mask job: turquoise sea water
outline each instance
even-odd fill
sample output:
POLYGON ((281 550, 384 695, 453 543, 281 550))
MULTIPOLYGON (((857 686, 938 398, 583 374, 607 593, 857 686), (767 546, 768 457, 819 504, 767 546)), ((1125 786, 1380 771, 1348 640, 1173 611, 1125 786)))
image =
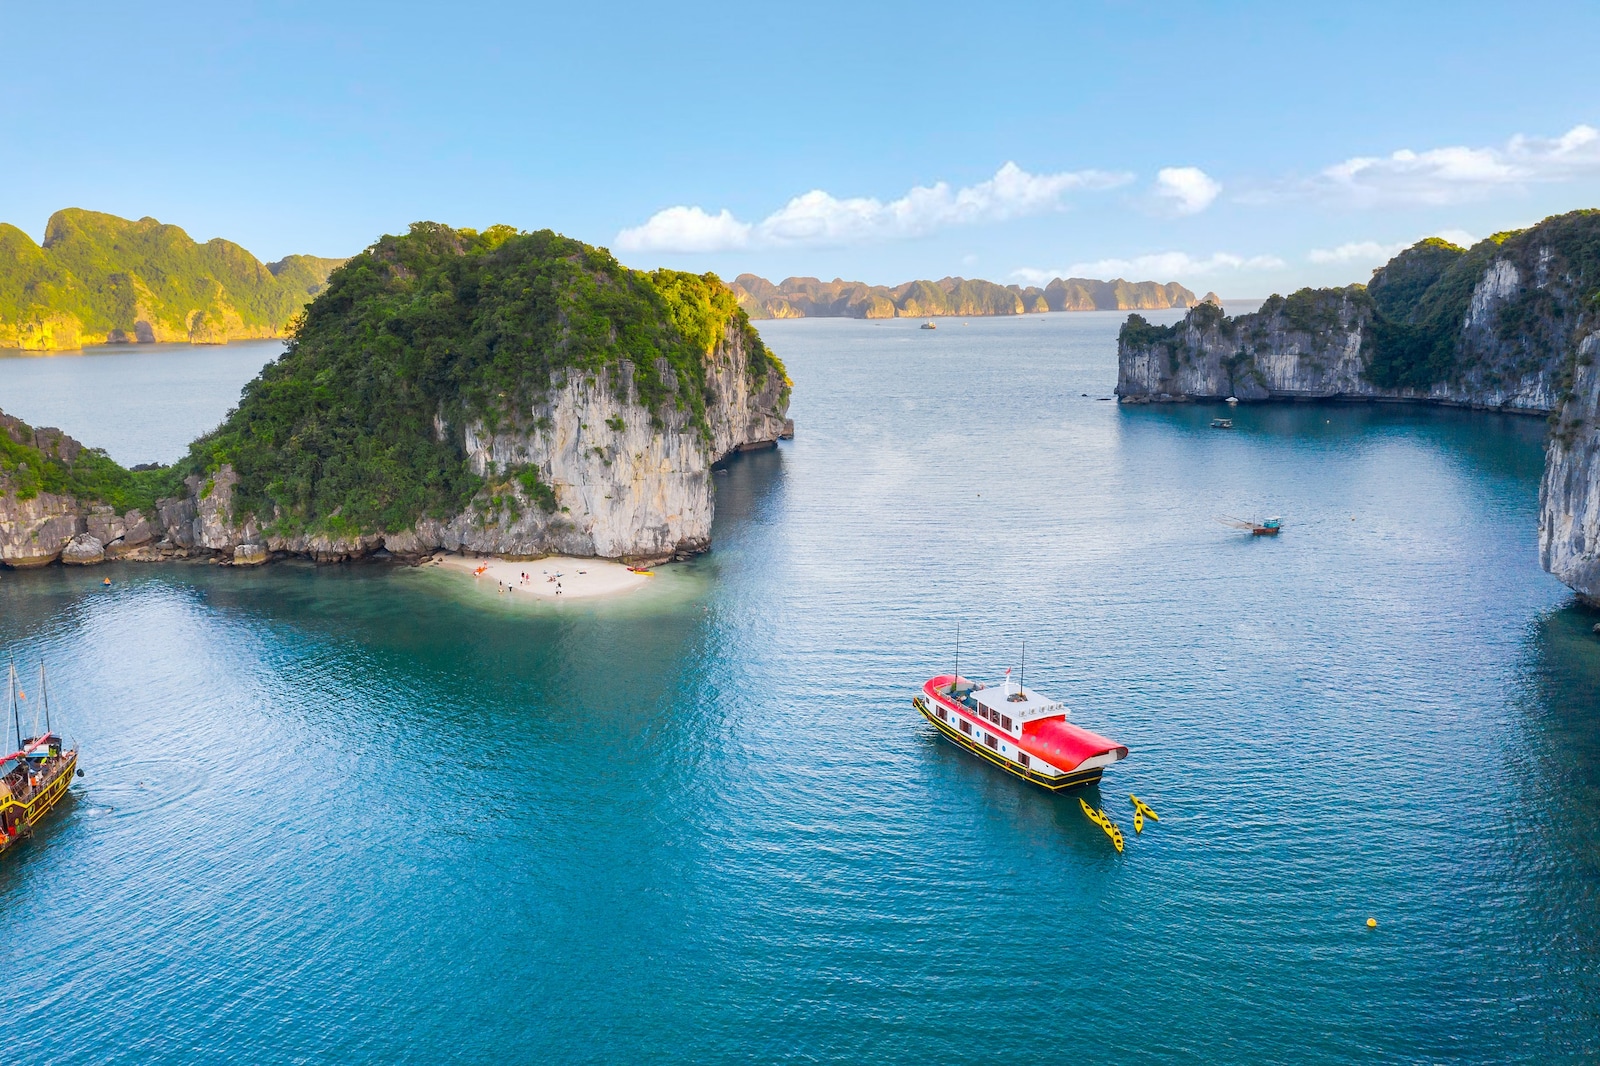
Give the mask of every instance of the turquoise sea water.
MULTIPOLYGON (((604 603, 514 604, 447 574, 369 566, 231 571, 199 565, 0 575, 0 644, 29 669, 41 655, 88 774, 45 830, 0 862, 12 1052, 20 1061, 975 1062, 1086 1058, 1115 1062, 1580 1061, 1600 1054, 1600 653, 1589 614, 1537 566, 1535 527, 1543 422, 1455 411, 1357 406, 1240 407, 1233 433, 1210 431, 1208 407, 1122 408, 1113 403, 1115 314, 941 323, 800 321, 762 327, 796 379, 793 444, 736 459, 719 478, 714 550, 641 594, 604 603), (995 682, 1027 645, 1027 681, 1133 751, 1094 792, 1129 837, 1120 857, 1069 795, 1050 795, 1001 774, 938 739, 908 702, 920 680, 949 666, 959 621, 963 673, 995 682), (1281 513, 1283 537, 1252 541, 1212 519, 1281 513), (1133 836, 1129 792, 1148 800, 1162 819, 1133 836)), ((121 432, 86 371, 62 428, 121 432)), ((32 403, 0 362, 0 410, 32 403)))

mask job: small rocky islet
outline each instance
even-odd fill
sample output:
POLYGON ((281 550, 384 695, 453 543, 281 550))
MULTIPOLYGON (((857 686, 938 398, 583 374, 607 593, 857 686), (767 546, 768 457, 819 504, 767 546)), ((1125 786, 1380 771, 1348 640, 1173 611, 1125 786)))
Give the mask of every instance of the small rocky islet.
POLYGON ((1404 251, 1374 273, 1370 283, 1270 297, 1256 313, 1229 318, 1218 306, 1202 303, 1169 328, 1155 326, 1131 314, 1119 334, 1117 395, 1123 403, 1219 401, 1232 396, 1242 401, 1346 400, 1427 403, 1548 416, 1551 427, 1540 494, 1539 541, 1542 566, 1593 605, 1600 606, 1600 305, 1600 210, 1583 210, 1549 218, 1529 229, 1496 234, 1466 249, 1433 237, 1404 251))
POLYGON ((283 356, 247 385, 237 409, 172 467, 127 469, 60 432, 0 415, 0 562, 11 567, 190 558, 251 565, 284 555, 334 562, 378 553, 416 559, 440 549, 527 558, 553 553, 653 562, 704 551, 710 546, 714 464, 738 450, 769 446, 793 431, 786 414, 792 382, 716 276, 629 270, 604 251, 547 231, 473 230, 419 222, 405 235, 388 236, 339 268, 307 309, 283 356))

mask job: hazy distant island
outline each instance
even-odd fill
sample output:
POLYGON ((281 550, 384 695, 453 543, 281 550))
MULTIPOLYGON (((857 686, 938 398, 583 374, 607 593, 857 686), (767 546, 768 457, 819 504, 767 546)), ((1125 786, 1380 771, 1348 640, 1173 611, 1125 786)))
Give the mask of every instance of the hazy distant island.
POLYGON ((729 288, 712 275, 629 270, 604 251, 547 231, 523 233, 502 225, 481 232, 418 222, 403 236, 387 236, 333 272, 296 327, 285 354, 246 386, 238 407, 173 467, 128 470, 59 432, 0 416, 0 562, 12 566, 197 557, 248 565, 285 553, 332 562, 380 551, 415 559, 439 549, 525 558, 553 553, 654 562, 708 548, 713 510, 712 465, 734 451, 772 444, 793 431, 785 417, 791 385, 781 362, 766 348, 729 288))
POLYGON ((0 224, 0 346, 39 351, 67 350, 95 344, 171 342, 220 343, 236 339, 281 337, 310 299, 324 288, 330 272, 344 260, 296 255, 265 265, 237 244, 218 238, 199 245, 181 229, 148 217, 135 221, 74 208, 60 211, 49 218, 42 247, 14 225, 0 224))
MULTIPOLYGON (((740 305, 752 319, 780 319, 814 317, 874 318, 1015 315, 1053 311, 1150 310, 1191 307, 1200 302, 1190 290, 1176 283, 1110 281, 1076 278, 1052 280, 1046 287, 1005 285, 979 279, 947 277, 938 281, 918 280, 891 287, 835 279, 832 283, 806 277, 790 277, 776 285, 754 274, 740 274, 731 285, 740 305)), ((1213 292, 1204 299, 1219 302, 1213 292)))
POLYGON ((1551 427, 1541 488, 1540 549, 1543 566, 1590 602, 1600 605, 1600 322, 1600 211, 1586 210, 1552 217, 1526 230, 1498 233, 1466 249, 1436 238, 1419 242, 1376 271, 1368 284, 1271 296, 1257 313, 1228 318, 1218 306, 1197 306, 1178 324, 1159 328, 1132 314, 1119 332, 1117 395, 1125 402, 1339 399, 1421 402, 1549 415, 1551 427))

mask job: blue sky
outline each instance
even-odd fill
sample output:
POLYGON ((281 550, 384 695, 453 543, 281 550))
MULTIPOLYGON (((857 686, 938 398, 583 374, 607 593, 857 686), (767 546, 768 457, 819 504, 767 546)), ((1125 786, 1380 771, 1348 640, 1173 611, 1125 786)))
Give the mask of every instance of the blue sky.
POLYGON ((1600 200, 1600 96, 1589 55, 1600 40, 1600 4, 1078 4, 540 5, 511 3, 25 4, 0 0, 0 37, 9 43, 0 74, 0 216, 40 238, 49 213, 70 205, 177 223, 199 239, 225 235, 267 259, 295 252, 345 256, 414 220, 547 227, 611 248, 630 265, 892 282, 951 274, 1024 282, 1068 272, 1179 282, 1232 297, 1363 280, 1393 249, 1433 232, 1475 238, 1600 200))

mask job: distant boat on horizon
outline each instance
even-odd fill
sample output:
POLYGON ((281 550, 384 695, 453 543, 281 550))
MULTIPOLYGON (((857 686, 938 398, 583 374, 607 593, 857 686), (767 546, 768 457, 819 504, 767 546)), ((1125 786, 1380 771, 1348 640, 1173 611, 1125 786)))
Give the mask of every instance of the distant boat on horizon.
POLYGON ((938 327, 931 321, 926 321, 919 327, 924 330, 933 330, 938 327))

